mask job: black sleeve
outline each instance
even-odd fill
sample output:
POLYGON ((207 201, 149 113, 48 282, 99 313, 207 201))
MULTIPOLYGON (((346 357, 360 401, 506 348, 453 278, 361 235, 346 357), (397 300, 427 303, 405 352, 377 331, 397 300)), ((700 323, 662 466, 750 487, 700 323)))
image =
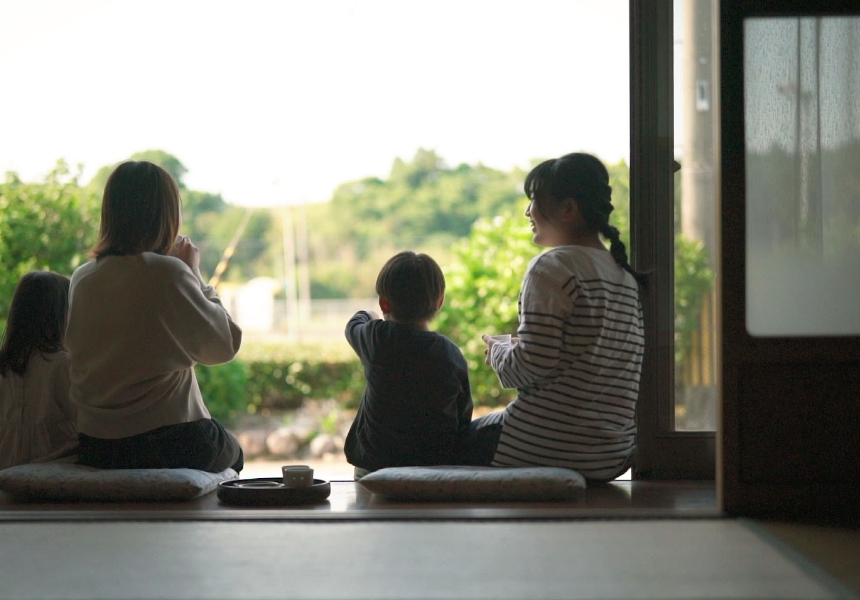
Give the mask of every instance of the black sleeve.
POLYGON ((362 332, 366 324, 373 321, 370 313, 363 311, 358 311, 348 322, 345 329, 345 336, 348 342, 355 352, 360 356, 364 356, 362 345, 362 332))

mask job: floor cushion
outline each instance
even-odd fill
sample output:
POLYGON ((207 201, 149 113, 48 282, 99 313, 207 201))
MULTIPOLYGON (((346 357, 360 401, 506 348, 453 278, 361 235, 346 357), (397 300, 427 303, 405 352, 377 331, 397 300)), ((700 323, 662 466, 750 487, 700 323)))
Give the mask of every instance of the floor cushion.
POLYGON ((49 501, 179 501, 192 499, 215 490, 220 482, 237 478, 238 474, 231 468, 219 473, 212 473, 188 468, 170 469, 100 469, 64 462, 50 462, 21 465, 0 470, 0 491, 7 492, 17 499, 33 502, 49 501))
POLYGON ((360 478, 359 483, 372 492, 392 499, 415 501, 542 501, 546 502, 569 501, 579 498, 586 487, 585 478, 578 472, 570 469, 555 467, 482 467, 460 466, 428 466, 424 467, 389 467, 372 472, 360 478))

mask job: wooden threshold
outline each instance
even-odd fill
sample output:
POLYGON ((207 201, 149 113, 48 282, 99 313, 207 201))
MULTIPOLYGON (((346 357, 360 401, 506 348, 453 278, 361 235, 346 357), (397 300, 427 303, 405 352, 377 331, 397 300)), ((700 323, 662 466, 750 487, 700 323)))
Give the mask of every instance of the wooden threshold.
POLYGON ((302 506, 235 507, 222 504, 214 493, 187 502, 115 503, 21 503, 0 494, 0 522, 53 521, 345 521, 407 520, 555 520, 677 518, 713 518, 722 516, 717 507, 715 481, 618 481, 585 490, 574 501, 545 503, 539 502, 504 503, 500 502, 445 503, 395 502, 370 493, 359 482, 351 481, 331 481, 332 492, 328 499, 318 504, 302 506))

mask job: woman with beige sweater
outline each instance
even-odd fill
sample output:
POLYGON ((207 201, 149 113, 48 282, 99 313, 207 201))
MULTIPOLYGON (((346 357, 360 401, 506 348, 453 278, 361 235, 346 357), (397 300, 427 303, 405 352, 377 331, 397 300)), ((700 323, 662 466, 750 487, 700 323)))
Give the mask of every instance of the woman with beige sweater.
POLYGON ((130 161, 119 165, 107 181, 102 204, 100 236, 91 253, 93 259, 77 269, 72 276, 66 342, 70 361, 71 399, 78 409, 79 463, 100 468, 193 468, 217 473, 229 467, 239 471, 243 465, 243 454, 235 438, 210 416, 200 392, 194 369, 195 364, 214 365, 233 360, 241 344, 241 331, 218 300, 215 290, 204 282, 199 269, 199 251, 187 237, 177 235, 181 224, 179 188, 174 179, 163 169, 151 163, 130 161))

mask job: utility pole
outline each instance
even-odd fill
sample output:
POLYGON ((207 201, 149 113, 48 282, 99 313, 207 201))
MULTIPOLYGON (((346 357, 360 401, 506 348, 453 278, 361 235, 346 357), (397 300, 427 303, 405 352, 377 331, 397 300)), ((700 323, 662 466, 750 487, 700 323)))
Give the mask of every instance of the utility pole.
POLYGON ((683 37, 681 82, 684 87, 683 98, 683 151, 681 175, 682 205, 681 210, 681 232, 687 239, 703 241, 710 258, 710 267, 714 268, 716 241, 715 181, 714 177, 715 157, 714 137, 717 93, 713 82, 717 81, 713 57, 717 55, 713 33, 713 26, 717 2, 709 0, 684 0, 682 7, 682 25, 683 37))
POLYGON ((300 335, 300 321, 298 295, 296 261, 296 249, 293 205, 287 205, 282 212, 282 231, 284 266, 284 278, 286 299, 287 303, 288 335, 289 339, 298 339, 300 335))

